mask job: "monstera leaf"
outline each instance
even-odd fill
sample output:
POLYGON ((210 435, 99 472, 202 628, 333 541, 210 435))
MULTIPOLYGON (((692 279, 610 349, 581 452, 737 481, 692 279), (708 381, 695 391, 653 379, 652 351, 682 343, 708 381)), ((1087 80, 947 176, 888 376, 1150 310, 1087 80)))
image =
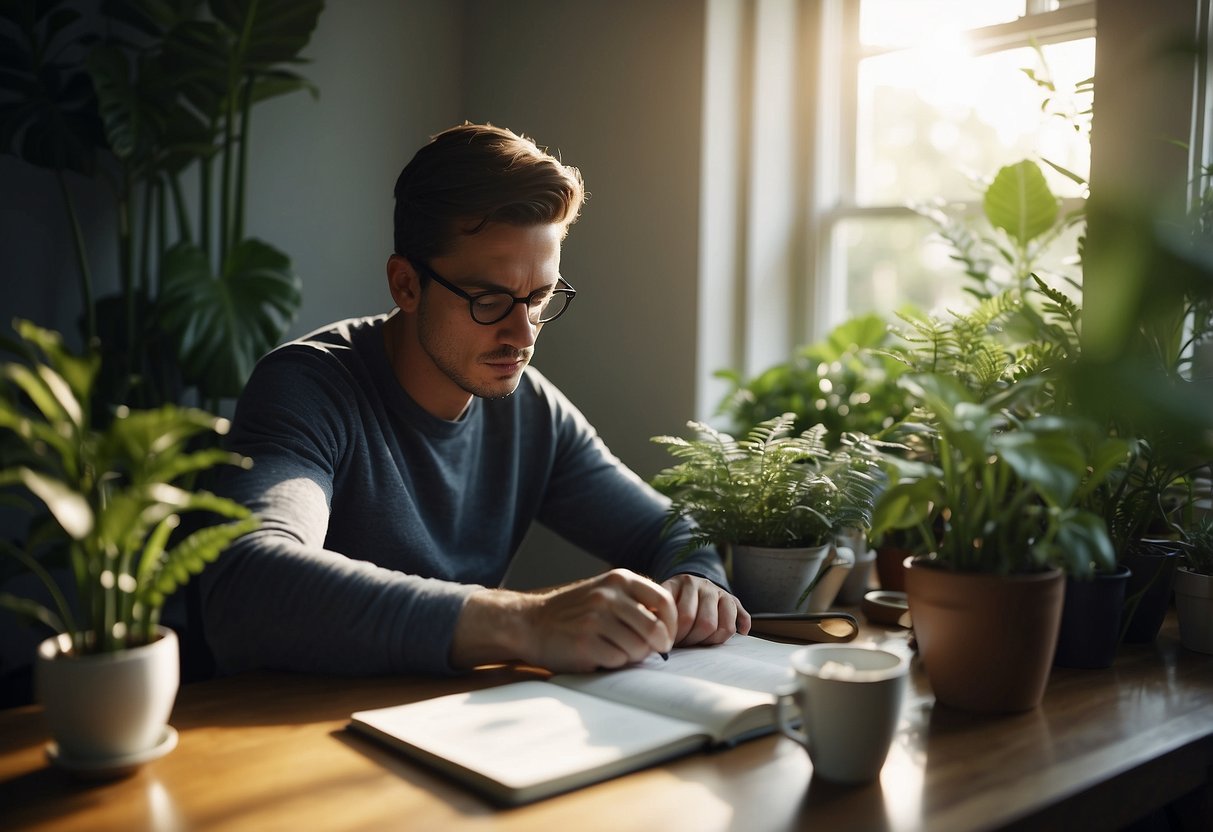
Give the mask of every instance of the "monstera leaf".
POLYGON ((1059 211, 1059 201, 1049 188, 1039 165, 1029 159, 1000 169, 984 196, 984 210, 991 224, 1004 230, 1021 246, 1051 229, 1055 224, 1059 211))
POLYGON ((0 152, 11 153, 33 165, 54 170, 70 170, 90 177, 95 170, 97 150, 104 147, 104 137, 96 109, 96 98, 88 76, 80 64, 63 58, 65 44, 80 36, 86 25, 80 13, 61 2, 7 3, 0 5, 0 152))
POLYGON ((238 396, 256 361, 279 341, 297 312, 301 301, 301 285, 286 255, 262 241, 249 238, 233 246, 218 278, 212 274, 205 255, 195 244, 179 244, 166 253, 161 270, 159 303, 161 327, 176 341, 181 369, 186 382, 196 384, 203 396, 210 398, 238 396))
POLYGON ((148 172, 164 169, 175 171, 197 158, 206 158, 214 153, 213 132, 181 99, 179 92, 188 83, 193 73, 170 73, 158 56, 144 53, 133 60, 126 52, 116 46, 103 46, 93 50, 88 62, 109 146, 115 156, 135 169, 148 172))

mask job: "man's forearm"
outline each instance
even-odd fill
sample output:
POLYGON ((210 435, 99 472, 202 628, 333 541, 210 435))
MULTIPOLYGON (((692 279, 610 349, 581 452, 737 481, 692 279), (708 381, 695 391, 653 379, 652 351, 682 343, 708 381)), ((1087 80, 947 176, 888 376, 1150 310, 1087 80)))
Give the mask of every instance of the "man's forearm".
POLYGON ((451 646, 450 663, 453 668, 467 669, 484 664, 524 659, 526 637, 525 633, 528 605, 534 602, 533 595, 530 599, 523 593, 502 589, 484 589, 470 595, 465 601, 455 629, 451 646))

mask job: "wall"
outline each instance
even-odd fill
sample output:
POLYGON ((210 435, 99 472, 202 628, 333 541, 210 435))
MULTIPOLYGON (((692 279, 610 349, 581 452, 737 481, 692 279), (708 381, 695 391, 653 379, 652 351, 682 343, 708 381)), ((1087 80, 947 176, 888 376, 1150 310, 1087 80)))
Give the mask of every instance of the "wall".
MULTIPOLYGON (((698 202, 705 4, 700 0, 638 0, 549 2, 545 0, 465 1, 463 115, 473 121, 489 121, 528 134, 581 169, 591 196, 564 246, 561 271, 580 293, 570 313, 544 331, 534 361, 586 414, 615 453, 645 478, 669 462, 664 451, 648 442, 651 435, 683 431, 685 421, 694 416, 694 394, 698 257, 698 202)), ((598 566, 539 528, 529 537, 509 582, 517 586, 548 583, 594 570, 598 566), (542 572, 536 568, 541 560, 550 562, 542 572)))

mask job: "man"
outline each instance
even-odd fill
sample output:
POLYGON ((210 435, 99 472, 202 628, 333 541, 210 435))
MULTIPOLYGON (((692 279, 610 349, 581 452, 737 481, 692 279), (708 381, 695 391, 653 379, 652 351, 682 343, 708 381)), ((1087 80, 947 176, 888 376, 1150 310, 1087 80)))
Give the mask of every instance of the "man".
POLYGON ((229 446, 255 462, 227 479, 222 490, 260 514, 263 528, 240 541, 202 574, 201 593, 207 638, 221 672, 266 667, 337 673, 452 672, 484 663, 517 660, 563 672, 619 667, 680 644, 714 644, 749 629, 749 615, 728 591, 718 554, 706 549, 678 559, 689 532, 683 524, 664 534, 666 501, 612 456, 578 410, 529 363, 539 332, 567 309, 576 291, 559 275, 561 244, 585 197, 580 174, 509 130, 467 123, 439 134, 406 165, 395 186, 395 252, 387 262, 388 287, 397 309, 388 315, 340 322, 275 350, 260 362, 240 399, 229 446), (495 589, 533 519, 619 567, 602 575, 536 593, 495 589))

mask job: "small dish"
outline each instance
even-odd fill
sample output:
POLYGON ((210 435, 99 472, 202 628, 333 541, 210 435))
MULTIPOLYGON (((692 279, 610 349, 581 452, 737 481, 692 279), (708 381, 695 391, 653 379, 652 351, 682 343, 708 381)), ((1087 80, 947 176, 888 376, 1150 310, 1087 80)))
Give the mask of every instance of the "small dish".
POLYGON ((79 777, 93 779, 107 779, 123 777, 132 773, 140 766, 163 756, 173 750, 178 742, 178 732, 171 726, 166 726, 160 740, 151 747, 135 753, 108 758, 76 758, 61 752, 56 741, 49 741, 46 746, 46 756, 51 763, 79 777))
POLYGON ((910 626, 908 599, 906 593, 902 592, 886 590, 874 590, 866 593, 861 603, 861 610, 870 623, 906 627, 910 626))

